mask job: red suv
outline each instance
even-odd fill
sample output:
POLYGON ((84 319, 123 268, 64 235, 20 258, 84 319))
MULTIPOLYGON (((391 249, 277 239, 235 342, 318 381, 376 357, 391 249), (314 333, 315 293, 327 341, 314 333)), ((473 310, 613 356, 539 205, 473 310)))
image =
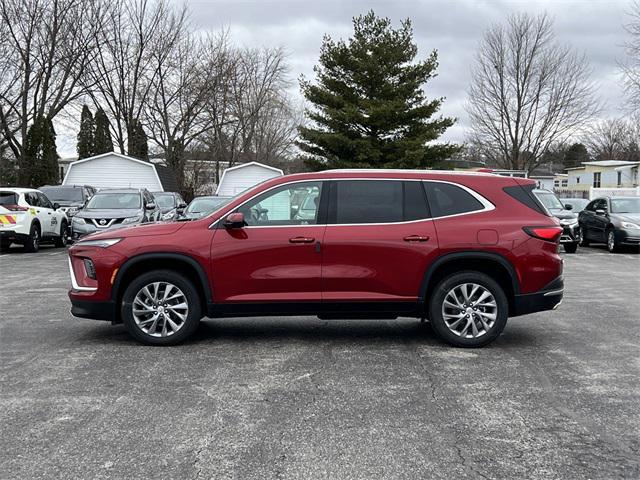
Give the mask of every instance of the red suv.
POLYGON ((205 218, 187 222, 157 223, 106 231, 86 237, 69 249, 72 312, 73 316, 123 322, 131 335, 145 344, 172 345, 192 335, 202 317, 225 317, 283 315, 316 315, 323 319, 391 319, 401 316, 428 319, 441 339, 458 346, 474 347, 488 344, 503 331, 507 318, 558 307, 563 295, 562 260, 557 252, 562 228, 533 195, 534 181, 477 173, 419 171, 344 170, 286 176, 266 181, 237 196, 205 218))

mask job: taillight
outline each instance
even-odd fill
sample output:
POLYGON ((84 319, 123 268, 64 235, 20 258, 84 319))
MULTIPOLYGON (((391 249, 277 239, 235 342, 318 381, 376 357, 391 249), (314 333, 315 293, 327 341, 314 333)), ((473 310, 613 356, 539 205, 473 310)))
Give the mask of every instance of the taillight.
POLYGON ((16 204, 11 204, 9 205, 3 205, 3 207, 10 211, 27 211, 29 210, 28 207, 24 207, 16 204))
POLYGON ((562 227, 556 226, 551 226, 537 227, 523 227, 524 231, 531 236, 545 241, 553 242, 554 243, 558 241, 563 231, 562 227))

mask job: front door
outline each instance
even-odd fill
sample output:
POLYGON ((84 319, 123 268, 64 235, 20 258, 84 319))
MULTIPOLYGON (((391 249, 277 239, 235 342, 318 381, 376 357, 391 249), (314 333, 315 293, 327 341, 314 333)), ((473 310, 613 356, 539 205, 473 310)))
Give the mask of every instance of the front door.
POLYGON ((311 182, 297 182, 276 187, 253 198, 235 210, 244 214, 246 224, 244 228, 227 229, 220 223, 215 233, 211 248, 211 265, 213 274, 214 304, 234 303, 321 302, 321 246, 326 226, 319 219, 319 208, 323 182, 311 182))
POLYGON ((323 303, 360 302, 405 302, 409 308, 415 308, 425 271, 437 253, 438 243, 434 226, 430 216, 422 182, 416 181, 362 179, 358 180, 336 180, 330 184, 328 223, 323 244, 323 303))

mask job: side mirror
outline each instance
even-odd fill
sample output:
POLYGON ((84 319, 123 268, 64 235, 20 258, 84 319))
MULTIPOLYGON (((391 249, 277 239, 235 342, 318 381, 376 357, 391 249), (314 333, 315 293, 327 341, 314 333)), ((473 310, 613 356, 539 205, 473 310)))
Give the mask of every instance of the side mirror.
POLYGON ((184 211, 184 210, 187 206, 187 204, 185 203, 180 203, 179 205, 178 203, 177 210, 180 212, 184 211))
POLYGON ((596 215, 601 216, 605 216, 607 212, 606 210, 602 209, 596 209, 596 215))
POLYGON ((53 208, 54 210, 58 210, 60 207, 59 203, 55 202, 57 203, 53 203, 53 208))
POLYGON ((154 210, 156 208, 156 204, 154 202, 150 202, 146 204, 145 205, 145 209, 150 210, 154 210))
POLYGON ((223 224, 225 228, 232 229, 243 228, 245 225, 244 214, 240 212, 236 212, 228 215, 225 219, 223 224))
POLYGON ((573 205, 569 204, 565 204, 564 207, 567 210, 571 210, 573 209, 573 205))

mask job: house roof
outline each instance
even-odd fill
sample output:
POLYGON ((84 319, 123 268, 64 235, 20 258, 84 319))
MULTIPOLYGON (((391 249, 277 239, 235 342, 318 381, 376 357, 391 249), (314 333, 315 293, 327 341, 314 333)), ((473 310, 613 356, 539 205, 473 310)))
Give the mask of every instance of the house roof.
POLYGON ((228 171, 232 171, 250 166, 256 166, 271 170, 281 175, 284 175, 284 173, 281 169, 260 163, 258 162, 253 161, 251 162, 245 163, 235 166, 227 168, 223 174, 227 172, 228 171))
POLYGON ((633 165, 640 163, 640 162, 629 161, 615 160, 603 160, 599 161, 582 162, 583 165, 597 166, 608 167, 615 167, 633 165))
POLYGON ((179 187, 176 177, 173 171, 168 167, 156 164, 154 166, 159 178, 161 184, 165 192, 179 192, 179 187))

